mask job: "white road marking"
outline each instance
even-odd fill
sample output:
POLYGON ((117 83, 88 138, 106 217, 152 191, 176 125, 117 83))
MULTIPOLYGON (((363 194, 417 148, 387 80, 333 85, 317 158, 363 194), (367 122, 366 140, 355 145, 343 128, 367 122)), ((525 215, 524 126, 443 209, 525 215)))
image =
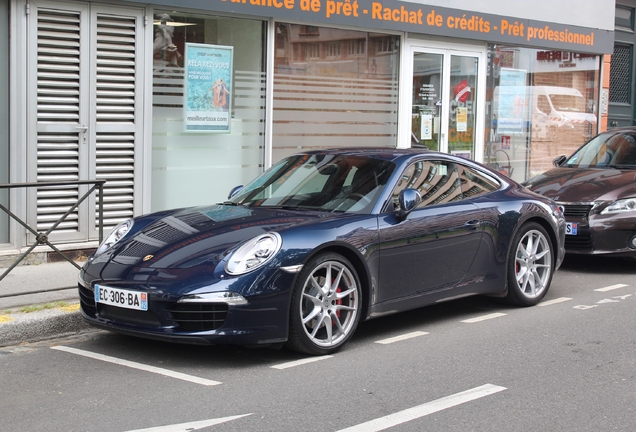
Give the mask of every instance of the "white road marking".
POLYGON ((621 288, 629 286, 630 285, 622 284, 615 284, 617 285, 613 285, 601 288, 596 289, 593 291, 601 292, 605 292, 621 288))
POLYGON ((597 304, 614 303, 620 303, 620 300, 612 299, 603 299, 601 300, 596 302, 597 304))
POLYGON ((468 402, 502 391, 507 388, 490 384, 485 385, 452 395, 392 414, 338 431, 339 432, 374 432, 384 430, 415 419, 468 402))
POLYGON ((537 306, 547 306, 560 303, 567 301, 572 300, 572 298, 562 297, 561 298, 557 298, 552 300, 546 301, 544 301, 538 304, 537 306))
POLYGON ((251 415, 251 414, 247 414, 207 420, 178 424, 142 429, 132 430, 127 432, 186 432, 198 430, 207 427, 231 421, 240 418, 251 415))
POLYGON ((467 323, 474 323, 482 321, 500 317, 507 315, 508 314, 502 313, 493 313, 491 314, 482 316, 470 319, 460 321, 460 322, 467 323))
POLYGON ((165 369, 139 363, 100 354, 64 346, 53 346, 52 349, 66 352, 98 360, 145 371, 198 384, 209 386, 219 385, 221 382, 214 381, 165 369))
POLYGON ((318 357, 312 357, 299 360, 280 364, 278 365, 271 366, 271 368, 278 369, 280 370, 289 368, 310 363, 327 359, 334 356, 329 355, 318 357))
POLYGON ((428 332, 416 331, 417 332, 413 332, 398 336, 381 340, 376 341, 375 343, 382 344, 388 344, 413 338, 429 334, 428 332))

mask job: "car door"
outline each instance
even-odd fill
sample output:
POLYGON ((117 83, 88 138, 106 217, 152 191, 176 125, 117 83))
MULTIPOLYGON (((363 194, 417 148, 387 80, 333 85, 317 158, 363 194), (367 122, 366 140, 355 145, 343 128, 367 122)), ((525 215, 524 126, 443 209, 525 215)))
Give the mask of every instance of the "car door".
POLYGON ((408 166, 402 174, 392 193, 394 209, 390 209, 379 217, 380 262, 378 300, 381 302, 453 286, 461 280, 467 272, 478 250, 482 234, 480 209, 468 199, 460 177, 461 167, 452 161, 440 160, 419 160, 408 166), (413 188, 419 191, 422 198, 420 205, 403 220, 399 220, 396 214, 399 192, 406 188, 413 188))

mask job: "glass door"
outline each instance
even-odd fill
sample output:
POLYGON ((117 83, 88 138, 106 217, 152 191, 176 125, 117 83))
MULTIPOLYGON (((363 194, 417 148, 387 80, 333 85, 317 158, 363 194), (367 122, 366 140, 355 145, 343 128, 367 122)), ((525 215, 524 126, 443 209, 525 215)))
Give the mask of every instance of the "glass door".
POLYGON ((410 46, 412 63, 405 68, 410 72, 405 82, 412 84, 410 96, 405 98, 411 106, 404 111, 410 112, 410 134, 412 147, 426 147, 430 149, 454 154, 481 162, 483 158, 483 113, 484 99, 483 92, 485 81, 481 71, 485 66, 484 62, 485 54, 481 51, 462 51, 451 49, 441 49, 410 46))
POLYGON ((469 56, 450 54, 450 66, 449 70, 450 90, 448 97, 448 129, 447 152, 465 157, 469 159, 475 159, 476 139, 476 105, 477 79, 479 64, 479 57, 470 55, 469 56))
POLYGON ((412 147, 425 146, 432 150, 441 150, 441 137, 440 121, 442 117, 443 97, 444 93, 442 87, 443 83, 444 55, 430 52, 413 52, 413 63, 412 84, 413 82, 411 117, 411 143, 412 147))

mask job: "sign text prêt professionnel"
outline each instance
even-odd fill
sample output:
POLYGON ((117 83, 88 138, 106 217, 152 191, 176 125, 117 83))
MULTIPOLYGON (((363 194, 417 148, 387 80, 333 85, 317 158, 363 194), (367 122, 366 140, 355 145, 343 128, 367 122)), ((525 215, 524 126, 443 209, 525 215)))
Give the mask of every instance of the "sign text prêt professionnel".
POLYGON ((339 25, 354 26, 369 29, 381 29, 480 40, 496 43, 537 47, 596 54, 613 53, 614 31, 502 16, 471 11, 453 9, 396 0, 384 0, 380 1, 368 0, 149 0, 150 3, 175 7, 192 8, 213 11, 237 13, 281 20, 311 22, 326 25, 339 25))

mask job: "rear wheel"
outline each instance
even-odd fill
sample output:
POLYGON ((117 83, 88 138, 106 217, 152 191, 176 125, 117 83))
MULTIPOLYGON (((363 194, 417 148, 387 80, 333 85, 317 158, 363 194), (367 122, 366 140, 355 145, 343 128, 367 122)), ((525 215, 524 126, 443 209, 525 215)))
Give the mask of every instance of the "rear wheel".
POLYGON ((314 355, 324 355, 337 351, 352 337, 360 318, 361 300, 361 288, 355 269, 347 259, 337 253, 323 253, 311 259, 304 267, 299 275, 294 289, 290 311, 290 332, 287 344, 293 350, 314 355))
POLYGON ((546 294, 550 285, 554 267, 553 254, 553 246, 545 229, 539 224, 535 222, 530 222, 523 225, 514 238, 508 260, 508 291, 506 300, 511 303, 526 306, 537 305, 546 294))

